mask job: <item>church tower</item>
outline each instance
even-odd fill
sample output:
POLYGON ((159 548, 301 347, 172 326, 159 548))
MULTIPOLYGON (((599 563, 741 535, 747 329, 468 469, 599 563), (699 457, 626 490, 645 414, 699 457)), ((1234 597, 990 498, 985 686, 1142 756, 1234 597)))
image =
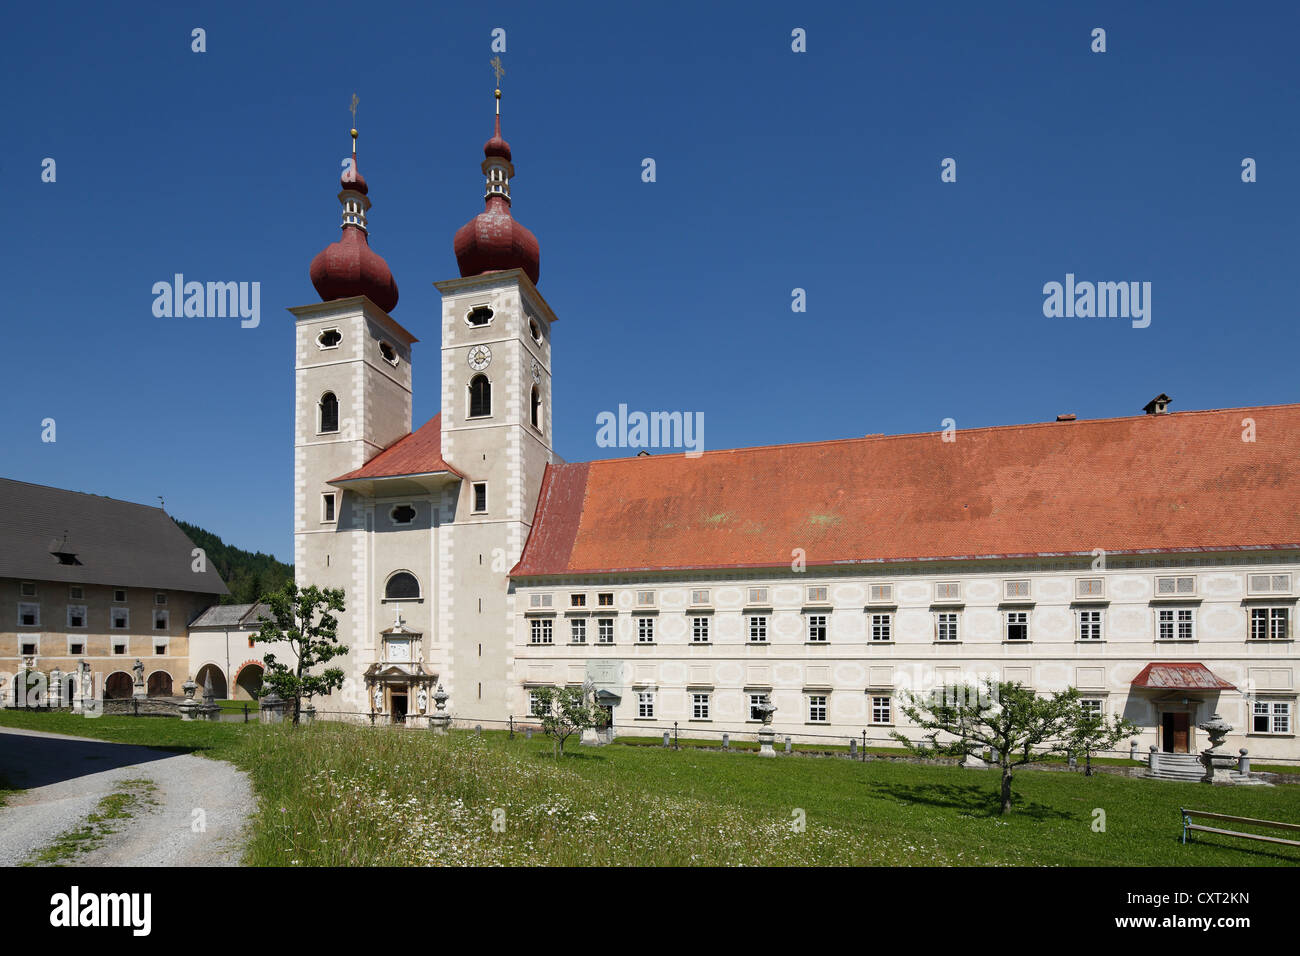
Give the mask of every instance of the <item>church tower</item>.
MULTIPOLYGON (((417 340, 390 315, 398 300, 398 289, 386 262, 370 248, 367 215, 371 207, 367 184, 356 164, 357 130, 353 127, 351 160, 341 177, 338 198, 342 206, 342 237, 319 253, 311 263, 310 278, 322 302, 289 309, 296 319, 294 500, 295 570, 298 584, 345 588, 347 610, 340 620, 338 637, 351 651, 339 664, 351 677, 352 663, 373 657, 377 629, 370 626, 375 596, 371 595, 368 538, 374 527, 374 507, 365 498, 330 484, 332 480, 359 467, 412 430, 411 345, 417 340)), ((363 710, 354 680, 344 687, 344 700, 323 705, 333 709, 363 710)))
POLYGON ((440 575, 444 593, 440 631, 451 636, 451 670, 456 686, 451 704, 457 715, 500 721, 517 706, 513 668, 514 608, 508 573, 518 560, 531 527, 546 465, 552 461, 551 338, 555 316, 538 290, 540 251, 537 237, 511 217, 511 182, 514 172, 510 147, 501 134, 501 90, 496 89, 495 133, 484 146, 485 210, 457 231, 453 244, 461 278, 434 284, 442 294, 442 458, 465 476, 454 503, 453 544, 440 575))

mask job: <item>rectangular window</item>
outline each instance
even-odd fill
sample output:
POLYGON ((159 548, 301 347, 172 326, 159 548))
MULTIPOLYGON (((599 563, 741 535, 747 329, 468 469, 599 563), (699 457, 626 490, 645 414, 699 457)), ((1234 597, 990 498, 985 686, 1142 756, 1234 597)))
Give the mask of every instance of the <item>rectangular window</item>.
POLYGON ((710 693, 692 693, 692 719, 703 720, 709 719, 710 715, 710 693))
POLYGON ((1158 610, 1158 640, 1195 640, 1195 610, 1190 608, 1173 608, 1158 610))
POLYGON ((28 627, 40 625, 40 606, 36 603, 18 603, 18 625, 28 627))
POLYGON ((545 706, 538 691, 534 690, 529 692, 529 715, 536 717, 541 717, 545 716, 545 706))
POLYGON ((473 513, 479 514, 486 513, 488 509, 487 492, 487 482, 475 482, 473 485, 473 513))
POLYGON ((1289 607, 1257 607, 1251 609, 1250 636, 1251 640, 1287 640, 1289 635, 1289 607))
POLYGON ((1252 732, 1259 734, 1291 734, 1291 703, 1287 701, 1261 701, 1257 700, 1253 704, 1252 732))
POLYGON ((334 492, 322 494, 321 505, 321 518, 322 522, 333 522, 335 519, 335 504, 336 500, 334 492))
POLYGON ((614 644, 614 619, 610 618, 597 618, 598 632, 598 643, 603 644, 614 644))
POLYGON ((24 636, 20 643, 20 655, 28 657, 38 655, 38 639, 28 636, 24 636))
POLYGON ((571 595, 571 607, 586 607, 586 593, 575 593, 571 595))
POLYGON ((872 603, 887 603, 893 600, 893 584, 872 584, 869 590, 869 601, 872 603))
POLYGON ((954 642, 958 640, 958 612, 941 612, 936 615, 937 633, 937 640, 943 642, 954 642))
POLYGON ((813 604, 823 604, 828 602, 828 588, 824 586, 807 587, 807 602, 813 604))
POLYGON ((1029 637, 1029 629, 1028 612, 1006 612, 1006 641, 1027 641, 1029 637))
POLYGON ((1103 596, 1104 592, 1103 578, 1082 578, 1077 580, 1076 585, 1076 595, 1080 598, 1099 598, 1103 596))
POLYGON ((752 721, 762 721, 765 715, 763 707, 766 702, 767 695, 762 693, 748 693, 749 711, 749 719, 752 721))
POLYGON ((169 622, 169 611, 161 609, 155 609, 153 615, 153 626, 155 630, 167 630, 169 622))
POLYGON ((547 593, 535 593, 530 595, 530 608, 549 608, 553 606, 552 594, 547 593))
POLYGON ((1291 589, 1290 574, 1250 574, 1248 578, 1248 591, 1252 594, 1289 593, 1291 589))
POLYGON ((638 692, 638 705, 637 716, 640 718, 654 718, 655 714, 655 696, 654 692, 645 691, 647 692, 638 692))
POLYGON ((1102 610, 1081 610, 1077 612, 1078 641, 1100 641, 1102 637, 1102 610))
POLYGON ((655 604, 655 592, 647 590, 636 591, 636 602, 638 607, 653 607, 655 604))
POLYGON ((84 591, 82 587, 73 585, 69 589, 69 597, 73 600, 82 600, 84 597, 84 591))
POLYGON ((166 592, 155 592, 154 601, 155 606, 166 606, 167 602, 167 596, 166 592))
POLYGON ((697 589, 691 591, 691 605, 694 607, 700 607, 707 606, 710 601, 710 591, 707 589, 697 589))
POLYGON ((112 653, 115 655, 126 655, 128 651, 128 641, 124 638, 120 639, 113 639, 112 644, 112 653))
POLYGON ((884 725, 892 724, 891 700, 890 696, 872 696, 871 701, 871 721, 873 724, 884 725))
POLYGON ((125 589, 115 589, 113 593, 113 602, 121 604, 127 602, 127 593, 125 589))
POLYGON ((1156 581, 1156 596, 1161 597, 1187 596, 1196 594, 1195 576, 1157 576, 1156 581))
POLYGON ((748 617, 748 631, 750 643, 767 643, 768 618, 764 615, 752 615, 748 617))
POLYGON ((1009 600, 1026 599, 1030 597, 1030 580, 1010 580, 1005 582, 1005 588, 1004 590, 1005 598, 1009 600))
POLYGON ((769 588, 750 588, 748 591, 748 603, 751 605, 766 605, 769 600, 769 588))
POLYGON ((1099 717, 1103 716, 1103 700, 1094 698, 1084 698, 1080 700, 1080 707, 1082 714, 1086 717, 1099 717))
POLYGON ((871 614, 871 642, 892 642, 892 614, 871 614))
POLYGON ((822 643, 827 641, 827 615, 807 615, 807 640, 810 642, 822 643))
POLYGON ((83 642, 69 642, 69 654, 72 656, 80 656, 85 654, 85 646, 83 642))
POLYGON ((531 643, 536 644, 553 644, 553 621, 549 618, 537 618, 530 621, 531 629, 531 643))
POLYGON ((655 635, 655 618, 648 616, 642 616, 637 618, 637 637, 638 643, 653 643, 655 635))
POLYGON ((578 644, 586 644, 586 626, 587 622, 585 618, 575 618, 570 621, 571 629, 571 642, 578 644))
POLYGON ((710 639, 710 618, 707 616, 697 616, 692 619, 692 643, 709 643, 710 639))
POLYGON ((614 594, 611 592, 602 592, 598 594, 598 606, 605 607, 612 607, 614 604, 614 594))
POLYGON ((824 695, 811 695, 808 697, 809 717, 809 721, 815 723, 825 723, 827 720, 827 702, 828 698, 824 695))
POLYGON ((934 585, 935 601, 955 601, 960 600, 961 591, 960 582, 939 582, 934 585))
POLYGON ((154 649, 154 654, 159 656, 166 655, 168 646, 166 642, 155 642, 154 649))
POLYGON ((37 591, 35 582, 21 582, 20 587, 20 595, 26 597, 36 597, 37 591))

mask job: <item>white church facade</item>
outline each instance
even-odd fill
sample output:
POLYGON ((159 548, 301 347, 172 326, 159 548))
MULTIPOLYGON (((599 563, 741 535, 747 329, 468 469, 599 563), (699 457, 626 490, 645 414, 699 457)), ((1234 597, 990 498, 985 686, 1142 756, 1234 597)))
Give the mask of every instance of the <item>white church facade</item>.
POLYGON ((551 447, 551 350, 556 317, 538 290, 540 250, 536 238, 510 216, 512 153, 500 134, 499 95, 496 132, 484 147, 485 210, 455 234, 459 278, 439 282, 441 413, 417 428, 411 417, 416 334, 393 317, 398 291, 386 263, 368 247, 368 187, 358 171, 342 180, 343 237, 316 257, 310 273, 322 301, 296 308, 294 559, 299 583, 344 588, 345 687, 316 705, 326 717, 401 720, 431 711, 430 694, 441 683, 457 722, 493 727, 528 718, 536 687, 595 684, 621 735, 755 733, 761 699, 771 697, 778 735, 840 743, 866 735, 873 745, 908 727, 899 710, 903 694, 987 676, 1020 681, 1044 693, 1074 685, 1092 709, 1127 717, 1140 727, 1139 746, 1184 753, 1205 746, 1197 725, 1218 712, 1235 727, 1226 744, 1260 758, 1297 758, 1295 618, 1300 582, 1300 409, 1298 405, 1171 413, 1165 395, 1131 418, 1056 421, 1001 427, 565 464, 551 447))

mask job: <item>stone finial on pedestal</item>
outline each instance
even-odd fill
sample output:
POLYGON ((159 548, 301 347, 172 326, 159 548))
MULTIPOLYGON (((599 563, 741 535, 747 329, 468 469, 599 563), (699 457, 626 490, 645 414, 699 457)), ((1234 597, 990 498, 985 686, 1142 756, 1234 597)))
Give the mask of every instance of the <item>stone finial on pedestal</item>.
POLYGON ((196 686, 191 674, 182 685, 184 699, 178 706, 182 721, 191 721, 195 719, 195 713, 202 707, 195 699, 196 686))
POLYGON ((1234 783, 1232 772, 1235 768, 1236 761, 1231 754, 1214 752, 1220 746, 1226 736, 1233 728, 1216 712, 1209 720, 1197 725, 1198 729, 1203 730, 1210 738, 1210 746, 1201 752, 1201 762, 1205 769, 1205 774, 1201 780, 1206 783, 1234 783))
POLYGON ((760 715, 763 723, 758 733, 759 748, 758 757, 776 757, 774 747, 775 733, 771 725, 774 713, 777 709, 769 695, 764 695, 761 701, 755 709, 760 715))
POLYGON ((440 682, 433 695, 435 706, 435 712, 428 717, 429 729, 437 735, 446 735, 450 726, 451 716, 446 710, 446 706, 449 696, 440 682))

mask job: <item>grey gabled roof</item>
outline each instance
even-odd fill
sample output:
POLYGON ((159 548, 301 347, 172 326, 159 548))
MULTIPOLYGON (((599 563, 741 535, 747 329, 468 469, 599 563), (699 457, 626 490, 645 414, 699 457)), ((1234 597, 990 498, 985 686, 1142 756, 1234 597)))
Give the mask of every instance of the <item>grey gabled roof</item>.
POLYGON ((270 608, 265 602, 256 604, 243 604, 215 605, 208 608, 189 625, 191 629, 210 627, 241 628, 254 628, 263 620, 271 619, 270 608))
POLYGON ((194 544, 162 509, 105 497, 0 478, 0 577, 197 592, 218 595, 229 593, 209 559, 203 572, 192 571, 194 544), (75 554, 78 564, 63 564, 53 555, 57 550, 75 554))

